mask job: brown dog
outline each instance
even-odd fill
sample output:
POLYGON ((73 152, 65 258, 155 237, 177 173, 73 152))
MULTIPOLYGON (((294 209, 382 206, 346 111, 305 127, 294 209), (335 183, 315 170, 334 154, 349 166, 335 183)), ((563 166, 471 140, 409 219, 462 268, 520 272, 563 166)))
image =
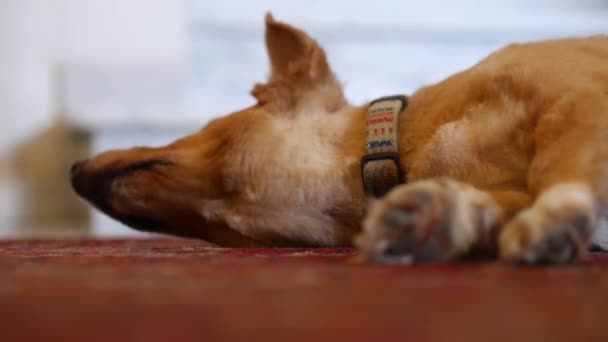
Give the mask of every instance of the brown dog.
POLYGON ((563 263, 583 257, 595 229, 606 222, 608 202, 608 36, 579 39, 568 39, 508 46, 473 67, 438 84, 421 89, 409 98, 407 107, 399 114, 399 162, 407 177, 407 184, 400 185, 366 209, 368 201, 362 185, 361 159, 366 153, 366 126, 369 104, 354 107, 347 102, 320 46, 304 32, 266 16, 266 42, 272 70, 268 83, 256 85, 252 93, 258 104, 211 122, 201 131, 162 148, 137 148, 108 152, 72 167, 72 182, 76 191, 104 212, 134 228, 206 239, 222 246, 351 246, 354 236, 364 255, 374 260, 392 262, 447 260, 465 256, 477 251, 487 252, 506 260, 563 263))

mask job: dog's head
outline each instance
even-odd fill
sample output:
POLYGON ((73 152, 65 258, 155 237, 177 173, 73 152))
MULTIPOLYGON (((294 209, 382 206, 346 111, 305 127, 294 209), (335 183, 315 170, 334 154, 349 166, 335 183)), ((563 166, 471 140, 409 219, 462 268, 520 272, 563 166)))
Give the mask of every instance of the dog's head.
POLYGON ((302 31, 266 16, 266 42, 271 68, 270 80, 254 87, 252 93, 258 104, 212 121, 199 132, 161 148, 140 147, 103 153, 89 160, 77 163, 72 168, 72 183, 75 191, 105 213, 134 228, 204 238, 223 245, 343 245, 349 243, 361 217, 363 197, 357 171, 363 138, 346 138, 353 125, 360 125, 357 113, 362 111, 348 104, 320 46, 302 31))

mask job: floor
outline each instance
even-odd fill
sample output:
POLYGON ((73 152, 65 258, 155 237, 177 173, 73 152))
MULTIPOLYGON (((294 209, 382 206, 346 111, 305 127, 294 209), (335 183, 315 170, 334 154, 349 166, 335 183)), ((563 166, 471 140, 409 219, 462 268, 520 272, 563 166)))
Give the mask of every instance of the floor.
POLYGON ((576 266, 535 268, 489 263, 468 263, 416 266, 383 266, 360 263, 351 249, 223 249, 211 247, 200 241, 173 239, 148 240, 49 240, 0 242, 0 340, 5 341, 156 341, 245 339, 250 340, 322 340, 501 341, 608 341, 608 256, 593 254, 587 262, 576 266))

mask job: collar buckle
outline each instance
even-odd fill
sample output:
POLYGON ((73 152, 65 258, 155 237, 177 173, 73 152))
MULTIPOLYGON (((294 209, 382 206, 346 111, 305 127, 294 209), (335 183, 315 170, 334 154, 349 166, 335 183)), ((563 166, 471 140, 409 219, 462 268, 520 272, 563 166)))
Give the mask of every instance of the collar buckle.
POLYGON ((405 173, 401 165, 398 152, 382 152, 380 153, 370 154, 366 155, 361 158, 361 172, 364 190, 367 196, 379 198, 383 196, 394 187, 405 182, 405 173))

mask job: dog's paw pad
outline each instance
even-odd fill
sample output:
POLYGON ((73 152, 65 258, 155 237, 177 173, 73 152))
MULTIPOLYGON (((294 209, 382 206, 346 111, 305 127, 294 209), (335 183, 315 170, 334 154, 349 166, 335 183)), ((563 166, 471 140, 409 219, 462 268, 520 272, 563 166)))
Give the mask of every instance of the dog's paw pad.
POLYGON ((390 258, 406 255, 410 255, 413 261, 420 262, 429 262, 447 259, 450 250, 451 238, 449 229, 438 229, 437 224, 444 226, 448 225, 447 218, 443 217, 441 209, 425 207, 408 208, 393 208, 388 210, 382 223, 385 229, 394 230, 394 238, 387 243, 383 252, 384 256, 390 258))
POLYGON ((371 208, 368 216, 364 223, 364 232, 359 239, 359 246, 369 259, 385 263, 426 262, 436 262, 452 259, 456 254, 457 247, 455 243, 453 228, 459 224, 454 221, 456 207, 455 201, 458 197, 458 188, 441 181, 428 181, 400 187, 390 193, 371 208))

